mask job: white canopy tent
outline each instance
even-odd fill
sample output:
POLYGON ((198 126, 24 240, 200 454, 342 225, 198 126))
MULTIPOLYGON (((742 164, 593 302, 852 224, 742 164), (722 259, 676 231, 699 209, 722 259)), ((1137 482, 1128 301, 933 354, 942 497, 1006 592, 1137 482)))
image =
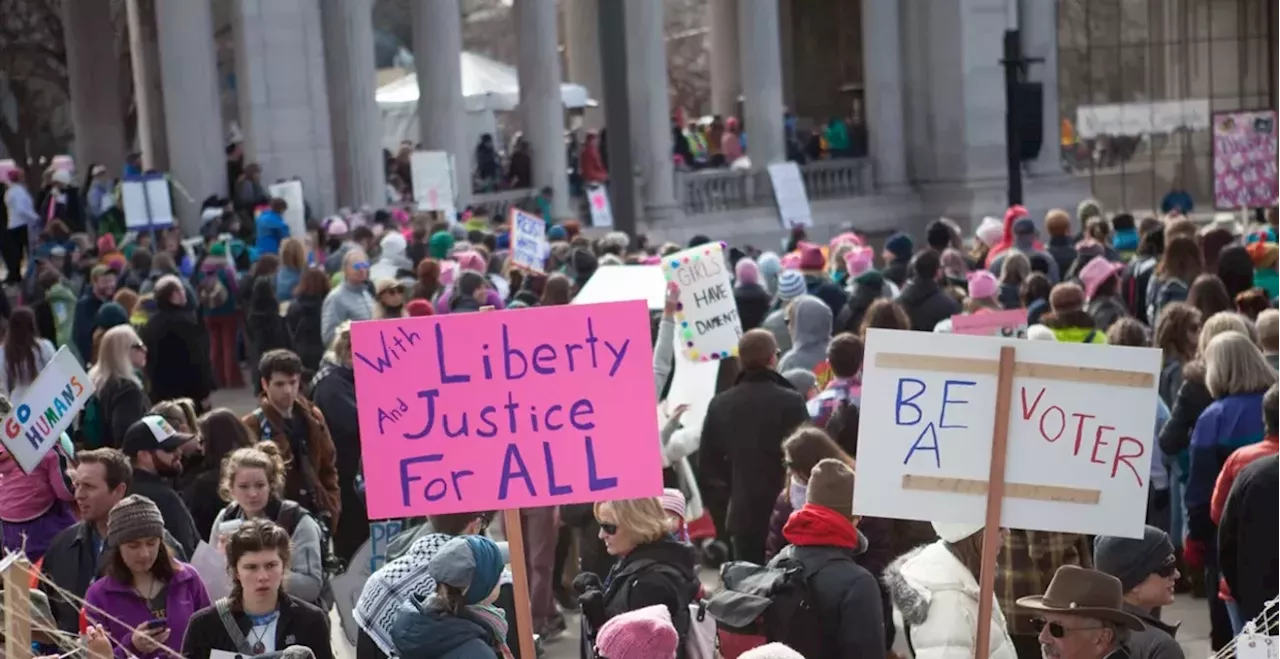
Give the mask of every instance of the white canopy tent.
MULTIPOLYGON (((482 133, 497 133, 494 113, 514 111, 519 105, 518 77, 516 68, 474 53, 464 51, 460 56, 462 88, 468 119, 467 132, 475 142, 482 133)), ((393 151, 402 140, 418 141, 418 104, 419 92, 416 74, 409 73, 402 77, 387 83, 377 89, 376 98, 383 122, 383 145, 393 151)), ((578 109, 595 105, 584 86, 565 82, 561 87, 561 96, 564 106, 569 109, 578 109)))

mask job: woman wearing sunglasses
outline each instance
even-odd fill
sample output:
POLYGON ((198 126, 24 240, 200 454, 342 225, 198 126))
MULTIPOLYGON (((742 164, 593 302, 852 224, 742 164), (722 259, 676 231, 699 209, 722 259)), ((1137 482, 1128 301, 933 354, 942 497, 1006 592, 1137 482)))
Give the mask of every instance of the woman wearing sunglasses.
POLYGON ((983 551, 983 527, 976 525, 937 523, 932 524, 939 540, 911 551, 897 559, 885 569, 883 579, 895 607, 899 611, 912 652, 916 658, 975 656, 978 624, 990 624, 988 657, 995 659, 1017 659, 1017 654, 998 601, 993 600, 990 621, 979 621, 978 581, 983 551))
POLYGON ((601 502, 594 505, 594 513, 600 527, 599 537, 604 542, 607 552, 619 560, 601 583, 603 611, 585 601, 590 594, 584 595, 583 611, 588 633, 584 635, 583 657, 591 657, 591 642, 604 622, 620 614, 655 605, 666 605, 683 647, 690 625, 689 604, 700 588, 695 566, 695 553, 692 545, 676 541, 666 514, 658 498, 639 499, 601 502))
POLYGON ((1123 589, 1123 609, 1138 618, 1143 623, 1143 630, 1130 633, 1127 645, 1131 659, 1175 659, 1183 657, 1183 651, 1174 638, 1177 628, 1160 621, 1159 608, 1173 604, 1175 597, 1174 586, 1180 576, 1176 563, 1174 547, 1167 533, 1155 527, 1146 526, 1143 538, 1137 539, 1102 536, 1096 538, 1094 546, 1095 565, 1098 570, 1117 577, 1123 589))

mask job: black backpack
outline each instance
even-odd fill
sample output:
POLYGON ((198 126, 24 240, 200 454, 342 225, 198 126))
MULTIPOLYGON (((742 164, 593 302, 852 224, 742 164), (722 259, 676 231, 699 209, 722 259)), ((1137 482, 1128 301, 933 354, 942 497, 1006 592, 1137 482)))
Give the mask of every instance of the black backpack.
POLYGON ((819 572, 832 563, 848 559, 839 556, 808 568, 785 551, 766 567, 746 562, 731 562, 722 567, 721 576, 725 587, 707 601, 707 612, 716 620, 721 655, 726 659, 734 659, 744 652, 771 642, 783 643, 808 659, 824 656, 824 631, 821 624, 821 617, 811 596, 811 586, 819 572))

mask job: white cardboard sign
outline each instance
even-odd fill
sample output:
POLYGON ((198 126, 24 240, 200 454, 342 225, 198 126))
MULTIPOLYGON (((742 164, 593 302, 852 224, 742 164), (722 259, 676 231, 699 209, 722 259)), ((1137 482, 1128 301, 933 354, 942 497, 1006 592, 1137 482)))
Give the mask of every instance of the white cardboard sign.
POLYGON ((127 229, 159 229, 172 226, 174 222, 171 199, 168 181, 160 175, 150 178, 125 181, 121 183, 121 199, 127 229))
POLYGON ((617 266, 599 267, 573 299, 571 304, 591 304, 635 300, 645 300, 650 311, 660 310, 664 307, 666 286, 662 268, 656 265, 623 265, 617 266))
POLYGON ((301 181, 293 180, 270 185, 268 189, 270 196, 283 199, 288 206, 282 217, 289 228, 291 237, 300 241, 304 240, 307 235, 305 219, 305 198, 301 181))
POLYGON ((1012 387, 1001 527, 1141 538, 1145 517, 1155 429, 1156 393, 1161 355, 1159 350, 873 329, 867 339, 859 436, 867 439, 859 448, 854 511, 864 516, 983 525, 995 418, 997 386, 996 367, 1002 345, 1015 346, 1017 367, 1012 387))
POLYGON ((94 387, 79 362, 68 346, 63 346, 40 372, 21 400, 0 424, 0 439, 9 453, 26 473, 30 474, 49 450, 58 442, 62 432, 70 425, 94 391, 94 387))
POLYGON ((678 284, 680 291, 680 305, 675 315, 676 326, 675 331, 680 352, 692 361, 708 361, 737 356, 738 342, 743 332, 733 292, 733 285, 723 243, 709 243, 663 257, 662 268, 666 280, 678 284))
POLYGON ((546 256, 549 250, 546 238, 546 221, 539 217, 512 207, 510 214, 510 256, 512 264, 523 269, 541 273, 544 269, 546 256))
POLYGON ((768 165, 768 171, 772 185, 782 227, 789 230, 796 226, 812 227, 813 223, 812 215, 803 178, 796 162, 783 162, 768 165))
POLYGON ((452 159, 447 151, 416 151, 411 154, 410 159, 413 193, 418 210, 427 211, 444 211, 451 224, 455 219, 456 190, 452 159))
POLYGON ((591 221, 591 226, 599 228, 613 228, 613 218, 609 196, 606 187, 601 185, 588 186, 586 190, 591 221))

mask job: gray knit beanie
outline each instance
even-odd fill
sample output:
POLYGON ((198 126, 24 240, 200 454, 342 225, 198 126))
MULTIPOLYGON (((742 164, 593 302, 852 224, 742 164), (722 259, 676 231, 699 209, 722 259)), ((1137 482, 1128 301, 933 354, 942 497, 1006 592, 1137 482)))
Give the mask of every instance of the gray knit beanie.
POLYGON ((117 503, 109 512, 108 523, 107 546, 112 547, 145 538, 164 538, 164 521, 161 513, 156 504, 149 498, 138 495, 129 495, 117 503))
POLYGON ((1097 570, 1111 575, 1119 579, 1126 593, 1140 584, 1150 575, 1174 560, 1175 550, 1168 534, 1162 530, 1148 525, 1144 529, 1144 533, 1142 539, 1134 539, 1109 536, 1098 536, 1094 543, 1094 562, 1097 570))

